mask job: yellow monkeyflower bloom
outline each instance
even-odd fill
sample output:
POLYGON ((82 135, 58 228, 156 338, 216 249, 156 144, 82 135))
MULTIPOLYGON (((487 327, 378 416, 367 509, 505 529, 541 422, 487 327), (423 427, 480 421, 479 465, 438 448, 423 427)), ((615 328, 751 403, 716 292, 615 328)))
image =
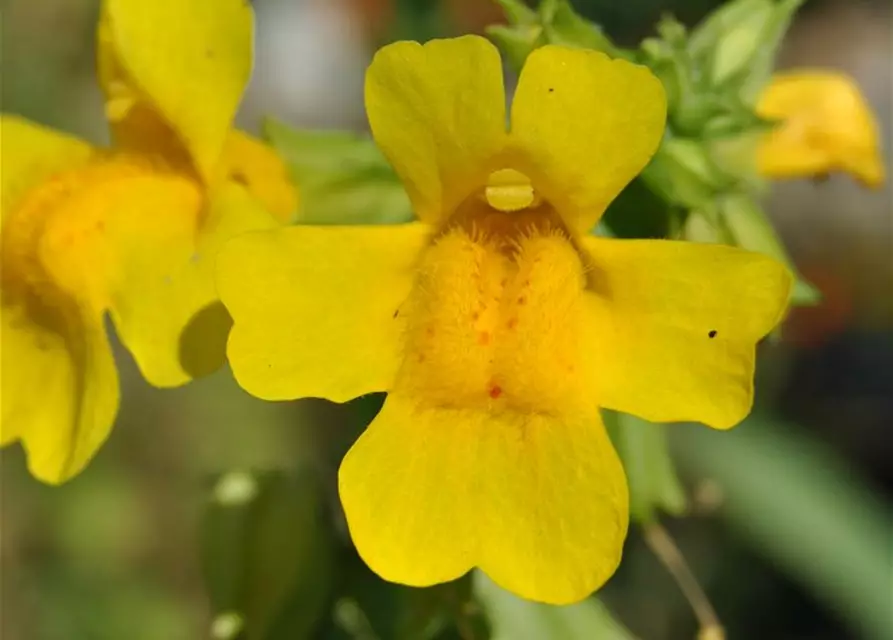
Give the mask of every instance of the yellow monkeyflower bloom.
POLYGON ((777 127, 765 135, 758 148, 757 159, 759 172, 768 178, 791 178, 821 175, 837 171, 848 172, 865 185, 876 188, 884 184, 885 172, 880 146, 878 124, 870 108, 855 82, 845 74, 818 70, 796 70, 775 75, 758 100, 757 113, 763 118, 780 121, 777 127))
POLYGON ((399 226, 300 227, 245 234, 223 248, 218 263, 218 289, 234 320, 227 353, 238 381, 251 393, 272 401, 311 396, 342 402, 370 392, 389 391, 383 409, 345 457, 339 473, 340 493, 352 538, 368 566, 388 580, 418 586, 453 580, 476 565, 503 586, 532 600, 563 604, 581 599, 608 580, 618 564, 628 524, 628 493, 623 471, 600 418, 600 406, 630 412, 655 421, 700 420, 718 428, 731 428, 751 407, 755 343, 780 320, 791 288, 791 275, 773 259, 726 246, 664 241, 618 241, 586 235, 611 201, 646 164, 663 136, 666 106, 662 84, 645 68, 592 51, 545 45, 528 56, 514 96, 508 128, 499 52, 484 39, 469 36, 426 43, 399 42, 379 50, 366 74, 366 105, 373 136, 405 184, 419 221, 399 226))
POLYGON ((99 71, 115 145, 110 149, 95 149, 81 141, 8 114, 0 122, 2 157, 2 281, 0 285, 0 369, 0 443, 22 440, 32 474, 44 481, 57 484, 79 472, 105 440, 115 419, 119 397, 117 373, 103 322, 107 312, 147 380, 157 386, 177 386, 222 364, 229 319, 217 301, 212 268, 218 246, 241 231, 276 227, 295 210, 295 196, 282 165, 270 149, 232 128, 232 120, 251 71, 252 11, 244 0, 105 0, 98 35, 99 71))

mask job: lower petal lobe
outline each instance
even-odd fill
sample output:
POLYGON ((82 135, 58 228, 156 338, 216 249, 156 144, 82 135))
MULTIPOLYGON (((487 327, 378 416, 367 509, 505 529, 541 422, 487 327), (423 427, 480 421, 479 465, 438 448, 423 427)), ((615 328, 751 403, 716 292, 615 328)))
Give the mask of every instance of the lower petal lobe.
POLYGON ((399 312, 412 286, 416 264, 432 232, 426 224, 415 224, 373 227, 295 227, 243 235, 229 243, 219 256, 217 281, 220 297, 235 322, 228 343, 228 356, 236 379, 249 393, 268 400, 284 400, 302 397, 321 397, 341 403, 367 393, 390 389, 403 356, 402 339, 405 318, 399 312))
POLYGON ((777 325, 786 309, 792 285, 792 276, 782 264, 769 257, 727 246, 656 240, 613 240, 589 238, 581 241, 591 263, 589 276, 587 338, 597 366, 595 393, 600 406, 630 413, 655 422, 693 420, 721 429, 732 427, 745 417, 752 406, 755 345, 777 325))
POLYGON ((566 417, 509 411, 491 412, 478 409, 444 408, 423 404, 398 389, 389 395, 381 412, 345 457, 338 476, 340 493, 352 539, 365 562, 384 579, 414 586, 424 586, 451 580, 478 566, 503 587, 529 599, 558 604, 581 600, 604 583, 618 566, 628 520, 628 498, 624 474, 595 408, 566 417))
POLYGON ((81 471, 108 436, 116 415, 119 398, 117 372, 100 314, 61 292, 45 288, 38 294, 24 291, 4 281, 0 306, 0 330, 2 337, 0 362, 0 444, 21 440, 28 454, 28 466, 34 476, 45 482, 54 484, 64 482, 81 471))
POLYGON ((217 254, 226 241, 244 232, 278 227, 278 223, 240 185, 228 184, 215 191, 203 210, 199 194, 187 183, 158 181, 151 196, 147 195, 141 201, 152 203, 152 213, 143 212, 134 192, 132 225, 121 229, 118 238, 119 271, 110 295, 110 311, 121 340, 133 354, 145 378, 156 387, 180 386, 195 377, 211 373, 224 364, 226 339, 232 321, 219 303, 214 279, 217 254))

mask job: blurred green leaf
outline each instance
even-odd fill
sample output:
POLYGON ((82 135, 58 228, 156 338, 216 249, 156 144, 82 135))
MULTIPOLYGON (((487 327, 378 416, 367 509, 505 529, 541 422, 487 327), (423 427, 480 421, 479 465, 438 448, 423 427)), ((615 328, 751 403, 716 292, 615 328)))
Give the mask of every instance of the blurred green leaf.
POLYGON ((680 515, 686 509, 686 498, 670 455, 667 434, 667 426, 654 424, 631 415, 610 411, 603 411, 604 420, 612 441, 621 459, 628 480, 630 495, 630 517, 639 524, 646 524, 655 520, 661 511, 674 515, 680 515))
POLYGON ((769 81, 775 68, 776 58, 781 44, 798 9, 803 4, 804 0, 783 0, 775 6, 775 11, 770 21, 763 26, 762 31, 761 44, 749 61, 747 68, 740 73, 743 77, 739 79, 738 95, 744 102, 755 105, 763 89, 769 81))
POLYGON ((336 615, 348 629, 353 637, 373 636, 381 640, 489 640, 489 626, 482 609, 474 599, 471 574, 451 582, 424 588, 414 588, 386 582, 373 573, 355 554, 351 553, 343 565, 344 586, 341 590, 336 615))
POLYGON ((804 0, 734 0, 718 7, 694 29, 689 40, 688 49, 695 64, 705 69, 712 85, 717 86, 729 83, 740 91, 740 96, 752 103, 755 98, 754 90, 759 90, 767 81, 782 38, 786 32, 791 19, 804 0))
POLYGON ((504 12, 510 25, 530 25, 539 23, 539 15, 524 2, 521 0, 495 0, 496 4, 500 5, 504 12))
POLYGON ((309 472, 292 477, 280 472, 261 472, 235 471, 221 475, 216 482, 204 516, 202 531, 202 565, 215 617, 213 630, 219 640, 297 640, 309 637, 327 611, 334 585, 335 541, 325 514, 319 484, 309 472))
POLYGON ((634 636, 613 618, 605 606, 593 598, 568 606, 553 606, 524 600, 502 589, 480 571, 474 573, 474 587, 489 616, 493 629, 493 640, 634 640, 634 636))
POLYGON ((297 222, 301 224, 337 225, 358 224, 387 224, 407 222, 413 218, 410 202, 399 179, 370 137, 344 131, 312 131, 295 129, 274 119, 266 119, 264 127, 265 137, 284 160, 299 191, 299 207, 297 222))
POLYGON ((726 499, 721 512, 735 531, 846 619, 865 639, 885 640, 893 637, 893 617, 891 613, 891 536, 893 521, 889 508, 882 504, 860 477, 835 454, 802 429, 765 416, 753 416, 729 434, 694 425, 674 427, 675 456, 691 475, 713 479, 721 485, 726 499))

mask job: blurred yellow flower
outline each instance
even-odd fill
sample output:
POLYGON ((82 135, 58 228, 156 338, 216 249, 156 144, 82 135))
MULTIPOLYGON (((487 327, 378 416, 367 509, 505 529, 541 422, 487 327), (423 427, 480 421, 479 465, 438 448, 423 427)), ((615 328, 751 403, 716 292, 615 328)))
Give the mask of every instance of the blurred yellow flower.
POLYGON ((780 121, 778 126, 766 135, 758 149, 757 160, 760 173, 770 178, 790 178, 822 175, 837 171, 848 172, 868 187, 879 187, 884 183, 885 173, 879 139, 879 127, 871 110, 854 81, 844 74, 827 71, 799 70, 776 74, 759 99, 756 112, 763 118, 780 121))
POLYGON ((217 367, 224 360, 223 337, 230 322, 224 312, 214 313, 213 259, 218 245, 239 231, 275 227, 295 209, 295 197, 281 164, 267 147, 230 128, 251 67, 252 13, 244 0, 155 0, 148 2, 105 0, 99 31, 99 71, 115 145, 112 149, 95 149, 81 141, 7 114, 0 123, 2 151, 2 299, 0 443, 22 440, 32 473, 43 481, 58 484, 79 472, 105 440, 116 415, 119 395, 117 373, 102 319, 109 311, 122 342, 129 349, 149 383, 172 387, 217 367), (193 334, 197 344, 180 340, 186 326, 198 319, 205 321, 193 334))
POLYGON ((628 497, 625 476, 600 419, 599 406, 630 412, 656 421, 699 420, 720 428, 732 427, 751 407, 754 344, 777 323, 786 305, 792 278, 783 266, 769 258, 728 247, 665 241, 616 241, 587 235, 613 198, 643 168, 661 141, 666 107, 662 84, 645 68, 595 52, 548 45, 531 53, 520 77, 507 131, 500 56, 485 39, 470 36, 420 44, 402 41, 379 50, 366 75, 366 108, 374 137, 405 184, 419 221, 395 226, 299 227, 247 234, 229 243, 218 260, 218 288, 235 322, 227 350, 236 378, 249 392, 272 401, 311 396, 342 402, 371 392, 389 391, 383 410, 348 453, 340 468, 340 492, 352 538, 368 566, 388 580, 419 586, 452 580, 477 565, 503 586, 529 599, 563 604, 583 598, 610 577, 617 566, 628 525, 628 497))

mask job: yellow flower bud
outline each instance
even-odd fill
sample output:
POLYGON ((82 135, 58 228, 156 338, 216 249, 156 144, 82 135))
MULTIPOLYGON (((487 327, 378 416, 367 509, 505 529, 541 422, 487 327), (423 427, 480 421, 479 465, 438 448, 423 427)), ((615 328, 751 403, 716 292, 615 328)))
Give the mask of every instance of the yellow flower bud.
POLYGON ((766 135, 758 150, 757 161, 760 173, 769 178, 791 178, 822 175, 837 171, 848 172, 866 186, 879 187, 884 181, 884 167, 880 150, 878 125, 873 113, 854 81, 844 74, 826 71, 796 71, 775 75, 760 97, 757 107, 758 114, 763 118, 780 121, 778 126, 766 135))

